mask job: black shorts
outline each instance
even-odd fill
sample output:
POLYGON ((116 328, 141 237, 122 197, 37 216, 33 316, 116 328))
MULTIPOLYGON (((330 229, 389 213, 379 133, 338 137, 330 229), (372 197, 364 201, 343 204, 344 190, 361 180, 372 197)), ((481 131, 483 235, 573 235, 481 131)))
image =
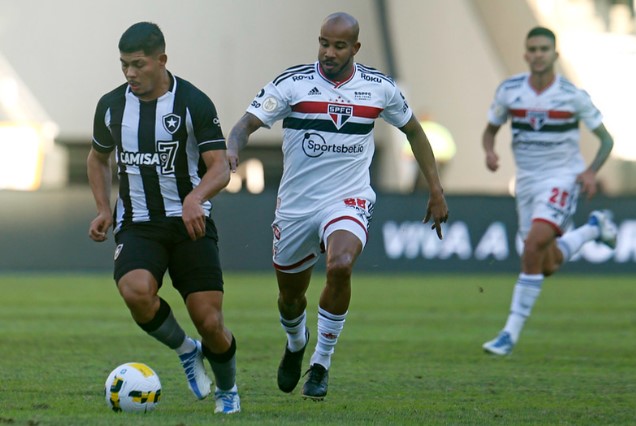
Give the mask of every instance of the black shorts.
POLYGON ((205 237, 194 241, 190 239, 182 219, 178 218, 166 218, 160 221, 134 223, 125 226, 115 234, 116 247, 114 259, 114 278, 117 283, 126 273, 136 269, 143 269, 151 272, 161 287, 166 270, 168 270, 174 287, 184 299, 191 293, 210 290, 223 291, 223 280, 218 248, 218 235, 213 219, 207 218, 205 237))

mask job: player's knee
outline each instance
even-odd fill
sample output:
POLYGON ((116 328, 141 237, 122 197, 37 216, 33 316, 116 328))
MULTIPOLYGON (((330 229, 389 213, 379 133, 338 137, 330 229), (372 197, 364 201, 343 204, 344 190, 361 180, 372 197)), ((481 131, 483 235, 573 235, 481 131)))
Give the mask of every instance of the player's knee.
POLYGON ((204 336, 211 336, 219 334, 222 334, 224 330, 223 317, 221 312, 209 312, 205 317, 197 319, 193 318, 194 324, 200 334, 204 336))
POLYGON ((127 273, 117 281, 117 286, 120 294, 129 308, 136 311, 144 311, 157 308, 159 301, 157 294, 158 286, 155 280, 147 271, 139 270, 134 270, 127 273))
POLYGON ((119 288, 120 295, 131 310, 138 312, 142 312, 151 308, 155 303, 155 295, 152 291, 147 291, 137 286, 127 285, 124 283, 120 283, 119 288))
POLYGON ((535 254, 539 252, 540 250, 540 246, 537 241, 531 240, 526 240, 524 244, 523 254, 535 254))
POLYGON ((544 277, 547 277, 552 275, 558 271, 560 266, 559 264, 552 262, 543 265, 543 273, 544 277))
POLYGON ((349 279, 352 273, 353 267, 353 257, 345 254, 345 255, 336 256, 332 259, 328 260, 326 265, 328 278, 335 279, 349 279))
POLYGON ((543 275, 548 276, 552 275, 558 271, 563 263, 564 259, 562 252, 558 249, 556 243, 553 243, 546 251, 546 255, 544 259, 543 268, 543 275))

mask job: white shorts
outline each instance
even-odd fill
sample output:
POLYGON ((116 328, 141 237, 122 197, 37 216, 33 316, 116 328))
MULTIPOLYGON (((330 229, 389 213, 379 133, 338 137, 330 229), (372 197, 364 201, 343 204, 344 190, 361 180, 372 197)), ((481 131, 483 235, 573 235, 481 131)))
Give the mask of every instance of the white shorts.
POLYGON ((519 233, 522 239, 525 240, 534 221, 540 221, 550 224, 558 235, 562 234, 569 225, 576 210, 579 193, 579 185, 575 182, 576 176, 548 178, 540 182, 518 184, 516 191, 516 201, 519 224, 519 233))
POLYGON ((349 198, 332 205, 311 216, 299 218, 288 218, 280 216, 278 212, 272 225, 273 233, 273 264, 276 269, 288 273, 296 273, 307 269, 317 262, 319 254, 326 251, 328 237, 336 230, 344 230, 354 234, 361 242, 364 249, 368 238, 368 227, 372 216, 373 204, 362 198, 349 198))

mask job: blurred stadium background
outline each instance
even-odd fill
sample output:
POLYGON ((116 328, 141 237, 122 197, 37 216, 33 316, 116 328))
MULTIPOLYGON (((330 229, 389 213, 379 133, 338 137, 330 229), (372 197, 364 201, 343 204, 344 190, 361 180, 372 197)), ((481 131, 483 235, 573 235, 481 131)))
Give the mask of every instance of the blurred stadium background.
MULTIPOLYGON (((605 116, 606 125, 615 138, 615 151, 600 175, 601 197, 581 203, 577 219, 583 221, 591 209, 604 206, 614 209, 620 227, 619 244, 614 253, 590 242, 577 261, 566 266, 569 271, 635 272, 636 262, 636 145, 634 141, 632 100, 636 94, 636 24, 634 0, 325 0, 318 2, 290 0, 245 1, 217 0, 149 0, 94 2, 71 0, 0 1, 0 230, 0 271, 111 271, 113 243, 94 244, 86 236, 95 211, 86 178, 85 161, 90 146, 94 108, 100 96, 122 82, 116 44, 122 32, 135 21, 150 20, 160 24, 166 36, 169 69, 203 89, 215 101, 226 135, 261 87, 288 66, 315 61, 319 27, 325 15, 342 9, 360 19, 362 48, 356 60, 394 76, 426 128, 435 148, 452 215, 441 244, 421 221, 425 209, 426 187, 412 168, 412 159, 399 132, 378 121, 372 179, 379 194, 370 243, 358 266, 364 270, 511 272, 518 270, 515 209, 509 192, 514 172, 507 128, 497 138, 503 166, 495 175, 485 169, 480 139, 489 104, 499 81, 511 74, 524 71, 523 42, 527 30, 538 23, 552 28, 557 32, 560 71, 589 92, 605 116)), ((242 166, 225 193, 216 200, 215 220, 219 223, 223 263, 228 270, 264 270, 270 267, 270 229, 276 188, 282 172, 280 124, 271 131, 258 131, 242 155, 242 166)), ((585 131, 581 144, 588 159, 595 152, 598 142, 585 131)))

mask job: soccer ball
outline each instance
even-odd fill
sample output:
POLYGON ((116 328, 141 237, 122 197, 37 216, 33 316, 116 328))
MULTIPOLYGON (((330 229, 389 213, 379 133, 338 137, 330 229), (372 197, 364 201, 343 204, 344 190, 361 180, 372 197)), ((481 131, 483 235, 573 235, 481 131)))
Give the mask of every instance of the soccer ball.
POLYGON ((161 397, 161 384, 158 375, 150 367, 145 364, 136 362, 129 362, 121 365, 115 368, 109 375, 105 383, 105 398, 106 402, 111 409, 116 412, 147 412, 155 409, 161 397))

